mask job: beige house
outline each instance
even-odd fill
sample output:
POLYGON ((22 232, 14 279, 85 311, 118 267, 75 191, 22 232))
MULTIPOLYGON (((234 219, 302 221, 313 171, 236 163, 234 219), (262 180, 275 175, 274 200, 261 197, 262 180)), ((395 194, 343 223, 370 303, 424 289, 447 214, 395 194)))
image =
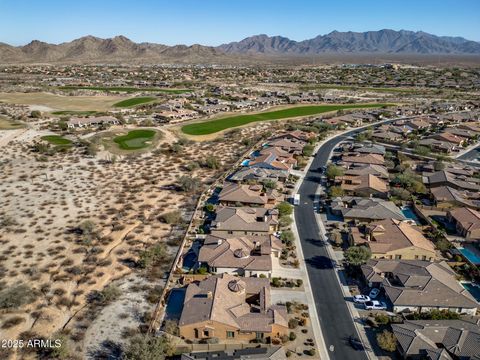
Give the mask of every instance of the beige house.
POLYGON ((350 243, 353 245, 364 245, 369 247, 372 253, 372 259, 390 259, 421 260, 432 261, 436 259, 436 252, 434 246, 429 240, 425 238, 417 227, 408 223, 407 221, 401 221, 393 219, 386 219, 381 221, 373 222, 366 226, 362 233, 358 227, 352 227, 350 230, 350 243))
POLYGON ((386 198, 388 194, 389 187, 386 181, 372 174, 358 175, 360 176, 352 175, 344 175, 336 178, 335 180, 340 182, 340 186, 344 191, 346 195, 352 195, 364 197, 375 196, 375 197, 386 198))
POLYGON ((229 339, 243 341, 247 341, 280 337, 289 333, 286 306, 271 304, 270 284, 268 279, 260 278, 240 278, 227 274, 212 276, 202 281, 192 283, 187 286, 182 312, 179 322, 179 331, 181 336, 187 339, 200 339, 217 338, 223 340, 229 339))
POLYGON ((211 233, 217 236, 240 235, 251 235, 255 236, 260 235, 268 235, 272 234, 278 230, 278 210, 255 207, 225 207, 221 206, 217 208, 215 220, 211 223, 211 233))
POLYGON ((246 206, 257 206, 269 208, 273 208, 279 202, 284 201, 284 196, 276 190, 272 189, 266 189, 262 184, 254 184, 250 185, 244 184, 239 184, 230 182, 226 182, 218 196, 220 204, 226 206, 235 206, 239 205, 246 206))
POLYGON ((279 257, 283 247, 280 239, 272 235, 248 236, 217 236, 209 234, 206 237, 198 255, 198 262, 203 265, 207 265, 210 271, 218 274, 225 273, 234 274, 244 276, 257 276, 264 275, 270 278, 272 270, 272 257, 279 257))
POLYGON ((457 233, 462 236, 467 240, 471 241, 476 240, 476 241, 480 240, 480 213, 476 210, 464 207, 449 211, 447 215, 449 220, 454 222, 456 226, 457 233))

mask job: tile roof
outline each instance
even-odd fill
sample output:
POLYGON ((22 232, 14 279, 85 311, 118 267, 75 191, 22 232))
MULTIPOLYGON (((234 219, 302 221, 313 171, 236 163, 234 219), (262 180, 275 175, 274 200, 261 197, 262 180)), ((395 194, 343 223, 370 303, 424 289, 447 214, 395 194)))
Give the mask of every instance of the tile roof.
POLYGON ((362 271, 366 279, 370 281, 375 276, 376 281, 381 280, 387 296, 395 306, 449 307, 476 308, 480 306, 472 296, 456 279, 456 274, 444 261, 440 262, 432 262, 416 260, 394 260, 372 259, 366 264, 362 266, 362 271))
POLYGON ((406 356, 424 355, 428 355, 430 359, 452 359, 453 357, 464 359, 480 359, 480 328, 478 320, 428 320, 406 321, 401 324, 392 324, 392 329, 394 334, 398 341, 398 345, 406 356))
POLYGON ((215 220, 212 223, 212 231, 219 230, 225 231, 229 230, 234 231, 255 231, 268 232, 270 228, 270 225, 276 225, 278 222, 278 211, 275 209, 270 209, 251 207, 225 207, 221 206, 217 208, 215 220))
POLYGON ((240 268, 249 270, 266 271, 272 271, 272 266, 271 255, 272 249, 281 250, 282 246, 280 239, 272 235, 264 236, 221 236, 208 234, 206 237, 204 243, 199 252, 198 261, 207 264, 212 267, 239 269, 240 268))
POLYGON ((240 331, 248 331, 271 332, 273 323, 288 328, 286 307, 277 305, 272 306, 270 296, 270 284, 268 279, 256 278, 240 278, 227 274, 212 276, 200 282, 192 283, 187 286, 183 309, 178 326, 193 324, 205 321, 215 321, 236 328, 240 331), (258 297, 258 304, 248 304, 247 299, 254 295, 258 297), (241 282, 241 286, 232 286, 239 282, 241 282))
POLYGON ((372 253, 379 254, 406 248, 414 247, 432 252, 433 256, 435 253, 435 246, 427 239, 423 235, 417 227, 412 225, 407 222, 393 219, 386 219, 381 221, 377 221, 369 224, 366 229, 371 238, 369 241, 365 241, 371 249, 372 253))

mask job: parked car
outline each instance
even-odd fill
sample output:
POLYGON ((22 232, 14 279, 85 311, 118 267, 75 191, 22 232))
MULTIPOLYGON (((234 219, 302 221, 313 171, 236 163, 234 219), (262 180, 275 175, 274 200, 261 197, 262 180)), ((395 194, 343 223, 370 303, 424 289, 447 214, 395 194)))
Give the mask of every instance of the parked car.
POLYGON ((363 303, 371 301, 372 300, 368 297, 370 296, 362 295, 357 295, 353 296, 353 301, 356 303, 363 303))
POLYGON ((372 288, 369 294, 369 297, 372 299, 376 299, 380 292, 381 291, 377 288, 372 288))
POLYGON ((385 303, 384 302, 380 302, 375 300, 370 300, 372 301, 368 301, 364 302, 364 306, 366 310, 386 310, 387 308, 385 303))
POLYGON ((360 340, 353 336, 353 335, 351 336, 350 336, 348 340, 351 347, 355 350, 359 351, 363 351, 364 349, 363 345, 360 340))

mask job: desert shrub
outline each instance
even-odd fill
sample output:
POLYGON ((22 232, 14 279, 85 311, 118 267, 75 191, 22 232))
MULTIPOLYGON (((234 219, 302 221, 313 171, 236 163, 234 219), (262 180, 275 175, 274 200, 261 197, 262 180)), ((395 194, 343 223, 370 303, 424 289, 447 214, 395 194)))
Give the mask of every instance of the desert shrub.
POLYGON ((296 338, 296 334, 294 332, 290 332, 289 336, 289 340, 292 341, 294 341, 296 338))
POLYGON ((174 225, 180 223, 182 219, 181 212, 177 210, 176 210, 161 215, 161 219, 168 224, 170 224, 174 225))
POLYGON ((181 190, 185 192, 195 192, 198 188, 200 184, 199 180, 198 179, 183 175, 179 179, 178 185, 180 189, 181 190))
POLYGON ((9 318, 3 322, 1 328, 4 329, 8 329, 15 326, 21 324, 19 323, 25 322, 25 318, 20 316, 14 316, 9 318))
POLYGON ((166 336, 138 335, 131 338, 125 350, 124 355, 124 360, 154 360, 152 359, 164 360, 168 356, 172 354, 173 350, 169 340, 166 336))
POLYGON ((205 165, 207 168, 214 169, 218 169, 220 166, 220 162, 218 158, 214 156, 210 155, 205 159, 205 165))
POLYGON ((9 287, 1 291, 0 292, 0 309, 17 309, 23 305, 31 303, 35 301, 37 297, 37 292, 32 290, 30 287, 24 284, 20 284, 15 286, 9 287))
POLYGON ((137 263, 139 267, 144 268, 148 268, 160 261, 166 258, 168 254, 166 247, 164 243, 160 243, 155 245, 152 247, 140 253, 139 259, 137 263))

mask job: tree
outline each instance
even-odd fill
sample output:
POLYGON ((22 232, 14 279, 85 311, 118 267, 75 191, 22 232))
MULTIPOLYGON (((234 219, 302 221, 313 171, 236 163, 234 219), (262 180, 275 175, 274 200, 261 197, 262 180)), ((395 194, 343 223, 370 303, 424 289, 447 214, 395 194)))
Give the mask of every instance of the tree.
POLYGON ((367 262, 371 257, 371 252, 369 248, 365 246, 352 246, 346 250, 344 256, 346 261, 349 265, 358 266, 359 266, 367 262))
POLYGON ((38 119, 42 117, 42 115, 40 111, 36 110, 32 111, 31 110, 30 117, 32 118, 36 118, 38 119))
POLYGON ((330 197, 333 198, 340 197, 344 195, 344 191, 341 187, 337 186, 331 186, 329 190, 330 197))
POLYGON ((303 155, 307 157, 312 156, 314 150, 314 146, 313 146, 309 144, 305 145, 302 151, 303 155))
POLYGON ((394 335, 391 331, 385 330, 381 333, 377 334, 377 342, 380 348, 386 351, 392 352, 395 351, 397 341, 394 335))
POLYGON ((326 174, 327 178, 331 180, 335 179, 335 177, 340 176, 342 176, 344 173, 344 169, 341 167, 337 166, 333 164, 329 164, 326 170, 326 174))
POLYGON ((288 230, 285 230, 284 232, 283 230, 280 236, 281 241, 285 243, 287 246, 291 244, 292 243, 294 239, 294 235, 292 231, 288 230))
POLYGON ((277 185, 277 182, 274 180, 268 179, 266 179, 262 181, 263 186, 268 189, 276 189, 277 185))
POLYGON ((439 171, 444 170, 445 166, 445 165, 442 160, 438 160, 433 163, 434 169, 435 171, 439 171))
POLYGON ((158 336, 142 334, 143 335, 137 335, 131 338, 123 356, 123 360, 164 360, 173 353, 173 348, 167 336, 158 336))
POLYGON ((283 202, 277 205, 277 209, 279 212, 279 217, 291 215, 293 211, 293 209, 292 205, 286 202, 283 202))
POLYGON ((287 216, 283 216, 279 218, 279 225, 281 228, 285 228, 291 225, 293 221, 291 217, 287 216))
POLYGON ((417 146, 413 149, 414 151, 414 153, 422 156, 426 156, 430 155, 431 151, 429 147, 423 146, 417 146))

